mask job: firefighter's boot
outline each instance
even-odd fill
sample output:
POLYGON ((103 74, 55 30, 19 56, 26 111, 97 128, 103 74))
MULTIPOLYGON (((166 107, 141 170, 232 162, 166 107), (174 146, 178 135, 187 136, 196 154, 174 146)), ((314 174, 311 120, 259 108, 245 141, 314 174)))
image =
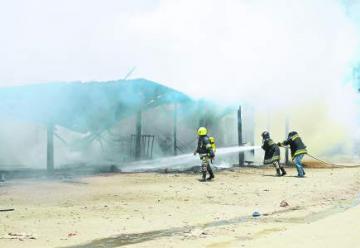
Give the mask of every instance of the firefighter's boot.
POLYGON ((209 164, 207 167, 207 169, 209 173, 209 178, 208 176, 207 180, 211 180, 214 179, 214 174, 211 167, 210 166, 209 164))
POLYGON ((206 180, 206 171, 203 171, 202 174, 202 180, 200 181, 205 182, 206 180))
POLYGON ((281 167, 280 169, 282 174, 281 175, 281 176, 285 176, 287 174, 284 168, 285 167, 281 167))
POLYGON ((281 176, 280 169, 276 168, 276 174, 277 176, 281 176))

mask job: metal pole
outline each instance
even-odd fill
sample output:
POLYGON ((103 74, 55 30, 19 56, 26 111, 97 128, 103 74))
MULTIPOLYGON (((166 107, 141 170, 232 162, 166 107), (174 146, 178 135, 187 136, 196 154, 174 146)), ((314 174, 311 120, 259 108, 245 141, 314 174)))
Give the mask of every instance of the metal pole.
POLYGON ((177 105, 175 102, 174 106, 173 119, 173 150, 175 157, 177 154, 177 105))
MULTIPOLYGON (((237 118, 238 116, 237 122, 238 120, 238 142, 239 146, 243 146, 243 142, 242 129, 242 119, 241 106, 239 106, 238 113, 237 118)), ((239 166, 244 166, 244 154, 243 152, 239 152, 239 166)))
POLYGON ((54 138, 53 140, 54 132, 54 125, 51 123, 49 123, 47 127, 47 171, 50 173, 52 173, 54 169, 54 138))
POLYGON ((141 158, 141 140, 142 122, 142 114, 141 110, 139 110, 137 111, 136 120, 136 128, 135 145, 135 159, 138 160, 141 158))

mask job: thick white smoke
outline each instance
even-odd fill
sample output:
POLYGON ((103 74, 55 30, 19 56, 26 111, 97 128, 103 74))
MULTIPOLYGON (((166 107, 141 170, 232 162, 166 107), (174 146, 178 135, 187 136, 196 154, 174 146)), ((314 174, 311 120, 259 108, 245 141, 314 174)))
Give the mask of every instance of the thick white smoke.
POLYGON ((277 1, 195 1, 163 1, 159 8, 147 14, 131 18, 130 24, 137 35, 139 42, 147 45, 140 50, 144 57, 152 58, 155 63, 161 63, 153 66, 161 71, 153 70, 149 67, 144 67, 145 73, 152 78, 159 78, 175 87, 200 97, 210 97, 215 100, 230 101, 246 100, 267 106, 281 106, 290 102, 294 104, 304 103, 304 98, 325 96, 338 91, 345 81, 355 61, 359 42, 356 27, 348 16, 342 3, 338 1, 277 1))
POLYGON ((104 1, 60 1, 56 3, 43 0, 26 1, 16 0, 4 4, 0 10, 0 26, 3 33, 0 42, 1 65, 0 82, 2 86, 30 82, 115 79, 125 75, 133 65, 137 68, 131 77, 142 77, 161 82, 196 97, 209 98, 217 102, 232 103, 246 102, 255 106, 257 112, 256 133, 269 127, 277 140, 283 138, 285 115, 290 119, 290 129, 295 129, 302 133, 307 144, 317 153, 329 153, 331 147, 342 147, 341 153, 353 152, 353 139, 358 131, 358 95, 351 81, 352 68, 359 60, 359 39, 360 5, 358 1, 322 0, 271 0, 241 0, 214 0, 104 1))
MULTIPOLYGON (((283 139, 285 118, 289 119, 289 126, 302 134, 311 152, 317 155, 332 156, 342 154, 353 155, 358 125, 358 94, 351 77, 353 67, 359 60, 359 32, 354 9, 359 9, 359 4, 340 1, 230 1, 163 1, 158 8, 150 13, 131 18, 132 29, 137 31, 138 39, 147 46, 140 51, 160 64, 154 65, 160 71, 162 80, 174 87, 199 97, 207 97, 215 101, 231 103, 244 102, 252 104, 257 112, 256 129, 257 134, 270 127, 275 139, 283 139)), ((144 72, 154 79, 160 73, 147 67, 144 72)))

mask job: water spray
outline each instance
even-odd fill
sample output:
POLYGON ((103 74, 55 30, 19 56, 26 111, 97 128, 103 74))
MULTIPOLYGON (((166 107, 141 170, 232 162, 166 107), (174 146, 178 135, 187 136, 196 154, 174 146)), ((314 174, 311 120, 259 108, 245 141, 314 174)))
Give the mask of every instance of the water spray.
MULTIPOLYGON (((122 167, 121 166, 121 171, 126 172, 137 172, 153 170, 169 168, 170 169, 178 169, 182 170, 193 167, 199 160, 198 156, 194 156, 193 153, 186 154, 175 156, 156 159, 152 160, 148 160, 133 162, 122 167)), ((260 146, 232 146, 234 147, 218 148, 216 152, 216 156, 225 155, 234 153, 238 152, 242 152, 260 149, 260 146)))

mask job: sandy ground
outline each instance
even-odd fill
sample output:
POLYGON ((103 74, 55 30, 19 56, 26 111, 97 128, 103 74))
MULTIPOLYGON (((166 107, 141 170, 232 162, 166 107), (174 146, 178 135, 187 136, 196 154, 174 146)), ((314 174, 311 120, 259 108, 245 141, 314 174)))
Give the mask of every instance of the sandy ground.
POLYGON ((165 247, 317 247, 358 247, 360 242, 360 195, 360 168, 334 169, 307 169, 307 177, 303 179, 294 177, 295 169, 288 169, 288 176, 279 178, 274 176, 274 169, 256 169, 244 168, 216 173, 216 181, 203 183, 199 182, 200 174, 110 174, 69 180, 41 181, 28 180, 22 181, 12 181, 0 187, 0 209, 15 208, 10 212, 0 212, 0 247, 165 247), (260 212, 261 216, 255 218, 251 216, 254 211, 260 212), (285 201, 290 205, 285 207, 280 206, 280 201, 285 201))

